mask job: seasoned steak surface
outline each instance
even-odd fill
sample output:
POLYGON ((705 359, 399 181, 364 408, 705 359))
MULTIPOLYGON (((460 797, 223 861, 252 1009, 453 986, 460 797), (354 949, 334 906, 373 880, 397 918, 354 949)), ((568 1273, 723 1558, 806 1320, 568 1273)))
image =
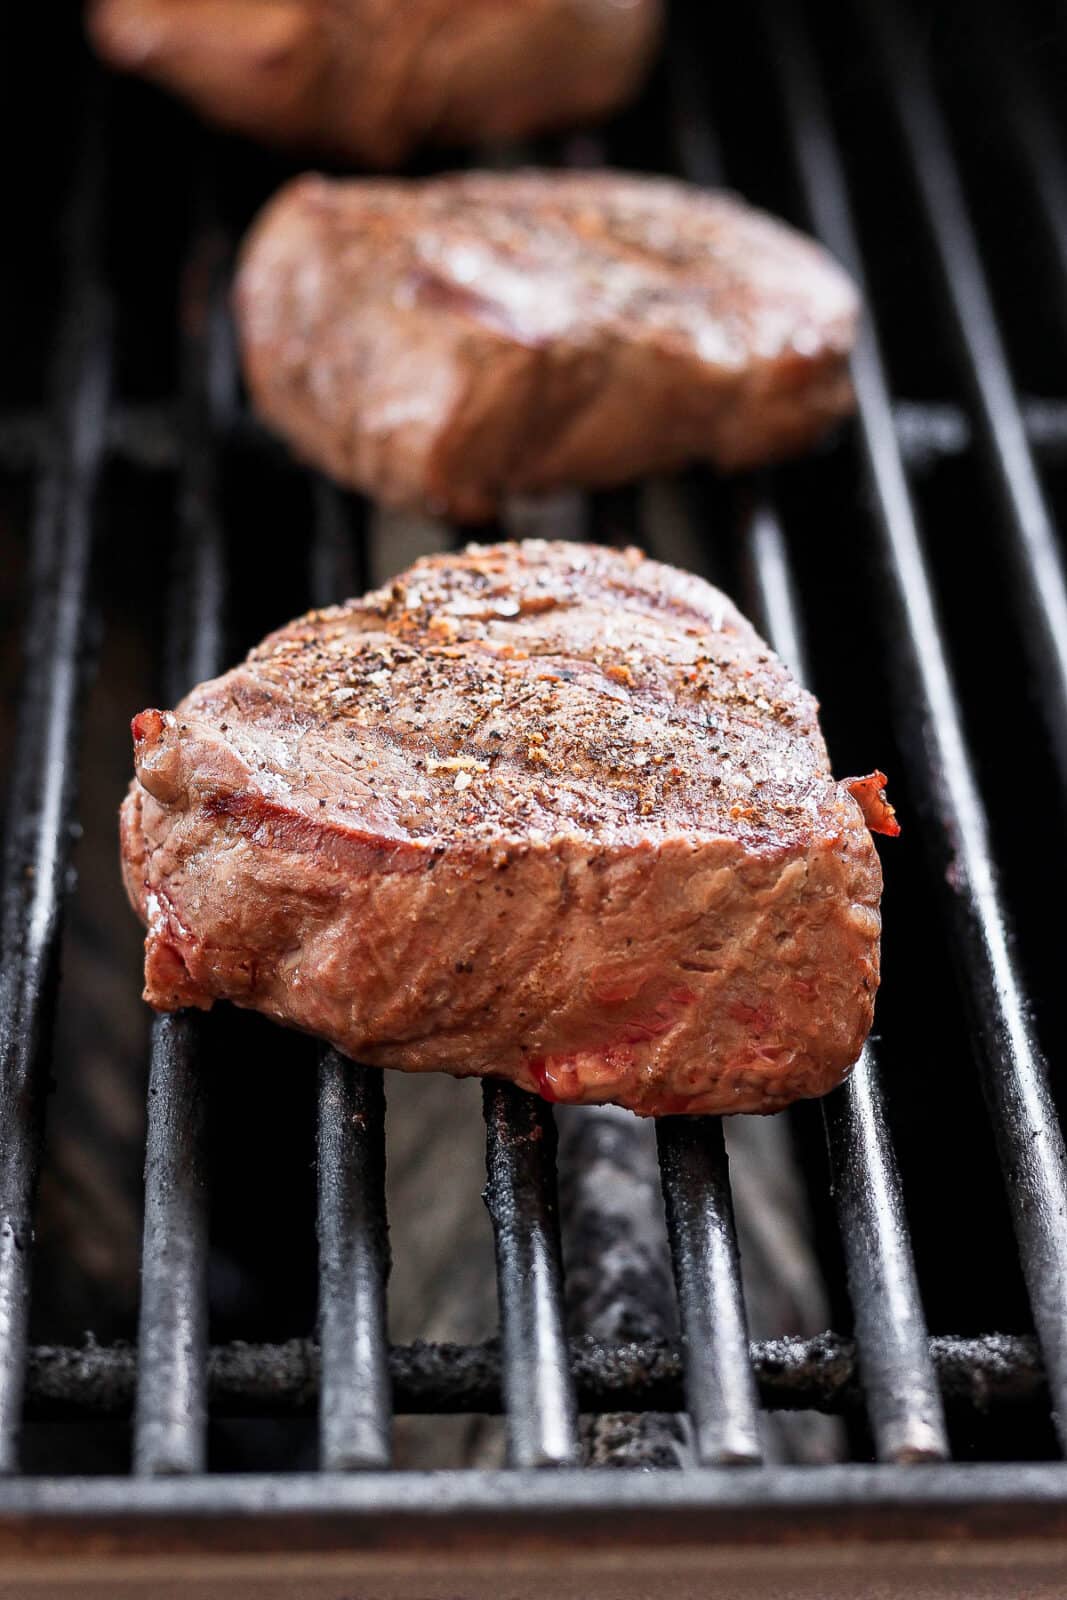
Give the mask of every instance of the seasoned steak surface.
POLYGON ((137 72, 180 93, 209 119, 272 143, 289 144, 353 156, 377 166, 393 165, 424 139, 449 144, 514 137, 600 117, 630 96, 643 76, 659 31, 661 0, 396 0, 91 0, 89 27, 99 53, 120 69, 137 72))
POLYGON ((852 406, 847 367, 858 303, 849 280, 816 244, 729 196, 705 194, 681 183, 609 173, 475 173, 414 182, 297 180, 271 202, 245 245, 237 297, 246 374, 255 405, 301 454, 342 480, 392 504, 422 506, 472 521, 490 516, 507 492, 547 490, 568 484, 609 485, 698 458, 737 468, 805 448, 852 406))
POLYGON ((145 997, 163 1010, 226 997, 328 1038, 346 1053, 380 1065, 506 1076, 556 1099, 617 1102, 641 1112, 769 1110, 830 1088, 848 1072, 869 1029, 878 974, 880 869, 859 805, 829 774, 814 704, 726 598, 705 583, 628 550, 532 543, 483 547, 419 562, 389 588, 295 622, 267 639, 240 667, 194 690, 171 714, 148 710, 134 720, 137 778, 123 807, 123 857, 130 898, 148 924, 145 997))

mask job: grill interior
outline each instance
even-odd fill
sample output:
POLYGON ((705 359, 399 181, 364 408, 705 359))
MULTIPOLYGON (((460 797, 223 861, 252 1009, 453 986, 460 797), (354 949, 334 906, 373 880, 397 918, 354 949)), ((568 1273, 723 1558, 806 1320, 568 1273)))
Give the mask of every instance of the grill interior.
MULTIPOLYGON (((128 717, 145 704, 167 704, 301 609, 358 591, 464 531, 385 516, 295 466, 249 415, 239 389, 226 297, 234 247, 256 209, 296 165, 205 129, 145 86, 105 80, 86 58, 76 18, 24 17, 24 50, 49 60, 58 140, 13 177, 22 224, 2 263, 7 344, 0 423, 3 679, 19 712, 0 722, 8 795, 0 1032, 0 1548, 19 1518, 186 1505, 178 1478, 270 1471, 275 1497, 316 1476, 317 1507, 472 1504, 511 1494, 485 1468, 602 1465, 681 1468, 578 1490, 556 1473, 523 1490, 547 1517, 586 1492, 639 1517, 667 1504, 780 1508, 783 1478, 824 1505, 950 1504, 982 1494, 1050 1503, 1062 1496, 1067 1384, 1067 1174, 1052 1061, 1064 1043, 1059 949, 1047 914, 1064 887, 1063 791, 1067 776, 1067 601, 1058 524, 1067 485, 1067 144, 1054 93, 1067 64, 1061 22, 1041 7, 794 8, 763 0, 748 8, 674 7, 667 56, 640 105, 598 134, 466 159, 616 164, 730 185, 819 235, 864 284, 870 311, 854 363, 859 419, 815 457, 754 480, 725 483, 699 472, 603 496, 512 507, 501 530, 631 541, 723 584, 819 695, 836 772, 888 769, 905 836, 886 852, 885 973, 875 1037, 849 1086, 759 1126, 665 1119, 655 1130, 607 1111, 561 1114, 500 1084, 485 1087, 484 1132, 500 1317, 493 1328, 488 1227, 478 1222, 477 1091, 437 1080, 394 1082, 245 1015, 148 1019, 137 998, 140 938, 116 881, 114 813, 129 771, 128 717), (386 1099, 400 1311, 387 1328, 386 1099), (969 1471, 963 1463, 1047 1463, 1028 1477, 969 1471), (447 1466, 431 1480, 340 1471, 447 1466), (504 1417, 500 1427, 445 1429, 448 1415, 504 1417), (730 1145, 743 1249, 740 1265, 725 1146, 730 1145), (762 1462, 766 1470, 724 1478, 705 1469, 762 1462), (460 1310, 430 1315, 451 1280, 460 1310), (145 1135, 143 1238, 136 1196, 145 1135), (57 1502, 48 1485, 81 1474, 57 1502)), ((11 84, 12 148, 28 103, 11 84)))

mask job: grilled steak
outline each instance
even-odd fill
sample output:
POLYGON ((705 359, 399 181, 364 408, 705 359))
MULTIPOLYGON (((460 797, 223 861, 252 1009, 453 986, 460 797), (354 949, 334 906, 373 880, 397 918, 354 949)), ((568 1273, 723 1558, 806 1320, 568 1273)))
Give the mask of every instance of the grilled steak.
POLYGON ((182 94, 205 116, 237 131, 274 142, 353 156, 377 166, 393 165, 425 138, 444 144, 513 137, 601 117, 629 97, 643 75, 658 33, 661 0, 406 0, 117 0, 94 0, 89 13, 90 32, 101 55, 120 69, 138 72, 182 94))
POLYGON ((850 282, 818 246, 729 196, 704 194, 675 182, 604 173, 460 175, 418 182, 296 180, 270 204, 246 245, 237 295, 246 374, 258 410, 311 462, 390 504, 424 507, 473 522, 491 515, 505 492, 613 484, 693 459, 708 459, 730 469, 806 447, 852 405, 846 365, 857 313, 850 282))
MULTIPOLYGON (((145 711, 133 720, 137 777, 122 811, 123 858, 129 896, 148 925, 145 998, 163 1010, 228 998, 325 1037, 347 1054, 388 1067, 500 1075, 556 1100, 618 1103, 642 1113, 764 1111, 828 1090, 846 1075, 868 1033, 878 978, 880 866, 858 802, 829 773, 814 704, 728 600, 702 581, 629 552, 558 543, 488 546, 420 561, 389 588, 297 621, 268 638, 239 668, 195 689, 173 712, 145 711)), ((862 792, 878 810, 875 779, 862 792)))

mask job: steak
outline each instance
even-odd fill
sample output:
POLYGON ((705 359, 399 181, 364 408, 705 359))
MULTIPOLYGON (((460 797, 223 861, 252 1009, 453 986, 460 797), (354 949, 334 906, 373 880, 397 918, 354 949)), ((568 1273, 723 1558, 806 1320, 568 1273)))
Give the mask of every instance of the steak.
MULTIPOLYGON (((552 1100, 616 1103, 642 1113, 770 1111, 839 1084, 857 1058, 871 1023, 879 966, 881 867, 857 799, 830 775, 814 703, 725 596, 702 581, 628 551, 530 541, 421 560, 388 588, 296 621, 268 638, 237 668, 195 689, 172 711, 145 710, 133 720, 137 777, 122 809, 122 854, 129 897, 147 925, 145 998, 163 1011, 228 999, 325 1038, 346 1054, 380 1066, 505 1077, 552 1100)), ((894 828, 877 775, 859 787, 880 827, 894 828)))
MULTIPOLYGON (((172 713, 146 709, 132 722, 137 775, 122 811, 122 864, 131 901, 146 922, 146 999, 161 1011, 228 999, 328 1039, 345 1053, 382 1066, 500 1076, 559 1101, 612 1101, 642 1113, 765 1111, 829 1089, 846 1075, 868 1033, 878 978, 881 872, 859 802, 830 776, 813 700, 717 589, 631 551, 528 541, 421 560, 390 587, 283 627, 230 673, 197 687, 172 713)), ((896 828, 874 777, 856 787, 880 830, 896 828)))
POLYGON ((117 68, 141 74, 183 95, 206 118, 259 139, 349 156, 379 167, 394 165, 424 139, 445 144, 511 138, 599 118, 629 98, 644 74, 659 32, 661 0, 403 0, 114 0, 93 0, 89 14, 90 33, 100 54, 117 68))
POLYGON ((818 245, 729 196, 703 193, 681 183, 615 174, 530 172, 459 175, 419 181, 297 179, 271 202, 245 245, 237 295, 246 376, 255 404, 301 455, 342 481, 393 505, 443 512, 472 523, 492 516, 506 493, 545 491, 571 484, 607 486, 696 459, 738 469, 803 449, 852 406, 847 363, 858 309, 850 281, 818 245))

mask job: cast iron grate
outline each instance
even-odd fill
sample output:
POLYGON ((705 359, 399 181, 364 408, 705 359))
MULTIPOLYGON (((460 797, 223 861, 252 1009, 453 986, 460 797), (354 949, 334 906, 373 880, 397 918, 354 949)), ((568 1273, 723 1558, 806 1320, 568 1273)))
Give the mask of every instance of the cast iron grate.
MULTIPOLYGON (((951 398, 894 399, 883 340, 883 280, 863 243, 855 151, 843 147, 819 18, 764 0, 742 28, 779 123, 770 143, 800 201, 794 212, 850 266, 872 306, 854 361, 859 425, 820 462, 727 492, 746 601, 783 657, 833 701, 808 648, 827 611, 809 617, 791 508, 827 474, 847 478, 877 570, 854 603, 878 610, 879 673, 897 705, 895 731, 929 859, 926 891, 942 908, 998 1154, 1035 1332, 928 1335, 883 1086, 883 1063, 909 1044, 900 1034, 868 1048, 851 1082, 822 1107, 852 1313, 852 1335, 748 1343, 723 1130, 717 1120, 664 1119, 657 1132, 681 1336, 619 1345, 566 1336, 552 1110, 504 1085, 485 1085, 488 1203, 495 1234, 501 1337, 483 1346, 388 1346, 386 1327, 385 1107, 381 1078, 320 1053, 318 1109, 318 1340, 208 1347, 206 1104, 198 1061, 211 1018, 159 1018, 152 1028, 140 1323, 137 1348, 28 1346, 31 1241, 59 937, 77 807, 76 758, 94 540, 110 461, 176 474, 177 578, 169 591, 165 681, 171 699, 226 662, 225 608, 237 577, 229 565, 221 457, 236 437, 246 452, 275 452, 241 408, 226 304, 231 246, 205 169, 186 242, 179 398, 163 403, 116 392, 115 284, 103 242, 108 202, 108 92, 91 76, 67 257, 67 310, 58 336, 53 412, 9 414, 0 427, 4 471, 34 478, 25 654, 4 866, 0 1055, 0 1472, 0 1518, 64 1507, 47 1481, 18 1478, 22 1419, 132 1418, 134 1475, 168 1479, 205 1474, 209 1416, 319 1416, 319 1466, 328 1474, 372 1468, 361 1490, 326 1476, 313 1491, 279 1474, 271 1492, 320 1511, 389 1507, 392 1412, 503 1411, 513 1469, 579 1464, 579 1411, 686 1411, 697 1465, 667 1491, 660 1479, 589 1492, 638 1513, 667 1505, 781 1506, 779 1469, 736 1476, 729 1491, 698 1469, 761 1463, 758 1407, 865 1412, 880 1469, 844 1466, 796 1491, 826 1509, 853 1499, 935 1505, 1003 1494, 1003 1481, 948 1467, 904 1481, 891 1467, 950 1460, 945 1413, 1023 1401, 1046 1410, 1067 1442, 1067 1160, 984 792, 985 744, 945 626, 942 570, 915 484, 924 467, 943 459, 988 479, 996 505, 989 522, 1010 580, 1003 627, 1010 674, 1038 683, 1055 786, 1067 779, 1067 590, 1047 475, 1067 446, 1067 404, 1021 396, 949 120, 951 107, 908 20, 872 4, 850 19, 858 58, 871 62, 872 126, 887 115, 903 208, 919 220, 915 248, 943 295, 951 398)), ((647 115, 668 106, 656 137, 694 182, 732 180, 737 132, 712 126, 708 23, 678 7, 666 72, 647 115)), ((1025 170, 1053 279, 1063 288, 1064 146, 1031 63, 1022 54, 1004 66, 1000 107, 1025 170)), ((316 481, 307 589, 321 604, 363 585, 366 509, 316 481)), ((1054 1503, 1067 1486, 1059 1465, 1032 1468, 1018 1492, 1054 1503)), ((84 1513, 113 1514, 130 1490, 106 1480, 82 1488, 84 1513)), ((405 1504, 463 1504, 463 1486, 404 1486, 405 1504)), ((162 1486, 128 1502, 152 1510, 212 1503, 162 1486)), ((683 496, 689 549, 714 558, 713 540, 683 496)), ((662 529, 652 514, 636 530, 653 555, 661 552, 662 529)), ((497 1491, 471 1474, 469 1510, 497 1491)), ((552 1490, 529 1491, 548 1515, 552 1490)), ((1063 815, 1056 786, 1046 814, 1063 815)), ((998 79, 996 51, 980 67, 998 79)), ((580 159, 605 153, 587 140, 580 159)))

